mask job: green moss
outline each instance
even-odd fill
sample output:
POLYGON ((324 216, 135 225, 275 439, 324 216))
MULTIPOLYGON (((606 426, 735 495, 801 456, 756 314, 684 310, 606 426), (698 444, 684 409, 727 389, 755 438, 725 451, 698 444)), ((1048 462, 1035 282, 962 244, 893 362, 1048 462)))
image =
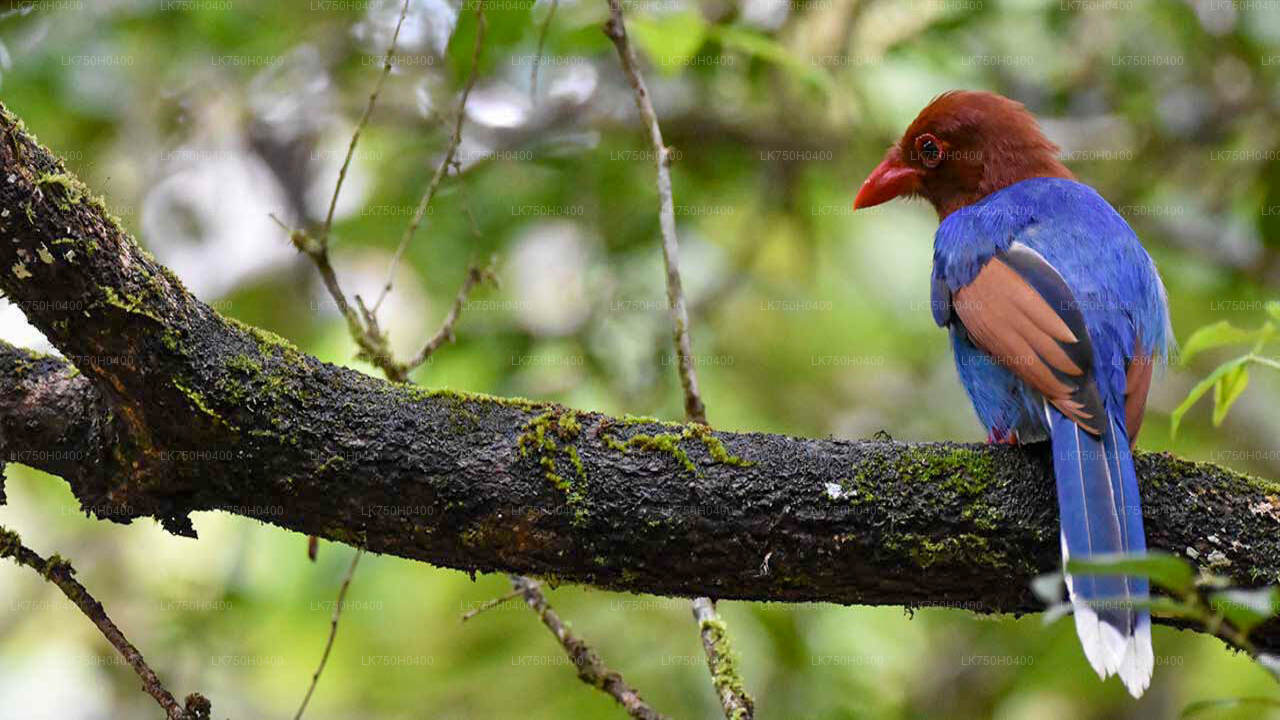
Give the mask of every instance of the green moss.
MULTIPOLYGON (((751 704, 751 697, 746 692, 738 666, 738 659, 730 643, 725 623, 719 619, 705 619, 700 622, 700 631, 704 638, 709 640, 714 651, 711 658, 710 672, 718 695, 723 696, 727 691, 751 704)), ((734 714, 733 720, 748 717, 745 709, 739 708, 734 714)))
MULTIPOLYGON (((700 475, 696 466, 688 454, 680 445, 683 440, 696 439, 701 441, 713 462, 741 467, 749 467, 754 463, 729 453, 723 443, 716 437, 708 426, 699 424, 660 423, 665 426, 681 428, 681 433, 637 434, 632 436, 624 441, 607 434, 602 434, 601 438, 607 447, 615 451, 624 452, 634 449, 670 454, 685 470, 696 476, 700 475)), ((622 424, 639 424, 629 423, 625 417, 622 424)), ((645 418, 645 424, 652 424, 645 418)))
POLYGON ((618 420, 618 423, 624 426, 649 425, 661 425, 671 427, 682 427, 681 423, 666 421, 651 417, 626 414, 618 420))
POLYGON ((587 475, 577 449, 571 443, 577 439, 582 428, 577 411, 557 406, 529 420, 517 440, 517 447, 521 457, 536 456, 545 478, 552 486, 566 495, 569 505, 575 508, 574 523, 580 525, 587 520, 586 510, 582 505, 585 498, 587 475), (563 477, 557 466, 557 459, 561 454, 567 458, 574 472, 572 478, 563 477))
POLYGON ((913 533, 888 534, 883 544, 887 550, 906 554, 920 569, 926 569, 936 564, 960 564, 994 568, 1009 568, 1009 561, 1006 553, 992 548, 987 538, 978 534, 964 533, 938 538, 933 538, 913 533))
POLYGON ((46 560, 44 566, 40 571, 43 576, 47 579, 51 579, 54 574, 65 574, 70 571, 71 566, 69 561, 57 554, 54 554, 46 560))
POLYGON ((260 375, 263 371, 263 366, 257 361, 245 354, 239 354, 232 357, 226 364, 228 368, 234 370, 253 376, 260 375))
POLYGON ((567 445, 565 450, 575 471, 577 477, 585 483, 586 477, 585 469, 576 448, 571 445, 567 445))
POLYGON ((625 453, 629 449, 626 443, 611 435, 606 434, 602 434, 601 439, 607 447, 615 451, 625 453))
POLYGON ((214 419, 225 426, 235 428, 226 422, 224 418, 207 404, 203 394, 188 387, 175 378, 171 383, 189 399, 196 408, 206 415, 214 419))
POLYGON ((705 425, 695 423, 689 425, 687 432, 701 440, 710 455, 713 462, 741 467, 751 467, 754 463, 729 453, 721 440, 714 435, 710 427, 705 425))
POLYGON ((69 209, 70 205, 78 204, 87 193, 86 189, 80 181, 68 173, 63 172, 59 173, 41 173, 36 182, 37 187, 52 191, 57 188, 62 199, 58 202, 58 207, 64 211, 69 209))
POLYGON ((404 390, 411 395, 423 400, 445 398, 460 403, 470 403, 489 404, 532 412, 547 409, 553 407, 550 403, 533 401, 522 397, 500 397, 486 394, 447 389, 428 389, 415 386, 404 386, 404 390))
POLYGON ((668 454, 674 458, 685 470, 696 476, 699 472, 686 452, 680 447, 679 442, 684 438, 684 434, 664 433, 659 435, 637 434, 632 436, 621 444, 624 452, 633 448, 644 451, 660 452, 668 454))
POLYGON ((21 538, 17 533, 0 527, 0 558, 14 556, 21 547, 21 538))
MULTIPOLYGON (((857 505, 877 500, 876 488, 884 478, 895 478, 906 484, 922 483, 934 485, 949 492, 957 499, 968 503, 981 501, 997 481, 995 461, 989 452, 964 447, 914 447, 911 452, 888 456, 874 453, 862 458, 849 482, 852 486, 851 501, 857 505)), ((970 513, 977 513, 980 509, 974 508, 970 513)))
POLYGON ((317 469, 316 474, 322 474, 331 469, 335 469, 347 463, 346 462, 345 458, 339 455, 332 455, 317 469))
POLYGON ((157 315, 146 309, 144 300, 141 296, 131 293, 122 298, 113 286, 103 285, 101 289, 105 295, 107 304, 116 307, 129 313, 149 318, 163 325, 165 321, 157 315))
POLYGON ((258 343, 264 354, 270 354, 270 350, 277 349, 284 353, 302 354, 297 347, 285 339, 274 333, 242 322, 234 318, 224 316, 224 320, 229 324, 254 338, 258 343))

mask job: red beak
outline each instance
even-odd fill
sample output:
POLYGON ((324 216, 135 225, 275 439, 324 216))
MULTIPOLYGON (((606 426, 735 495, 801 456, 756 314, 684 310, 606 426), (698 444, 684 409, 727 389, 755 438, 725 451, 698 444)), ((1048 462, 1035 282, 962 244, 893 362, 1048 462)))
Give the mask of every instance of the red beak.
POLYGON ((855 210, 875 206, 897 197, 918 191, 920 182, 920 171, 907 165, 902 161, 900 151, 895 147, 890 149, 885 158, 872 172, 862 185, 852 205, 855 210))

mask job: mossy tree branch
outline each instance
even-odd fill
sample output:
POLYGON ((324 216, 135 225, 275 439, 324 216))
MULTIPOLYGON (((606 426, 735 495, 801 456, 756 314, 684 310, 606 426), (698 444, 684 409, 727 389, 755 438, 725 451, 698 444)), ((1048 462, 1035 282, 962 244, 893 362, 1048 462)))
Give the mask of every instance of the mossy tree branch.
MULTIPOLYGON (((957 607, 979 612, 1038 611, 1027 580, 1058 565, 1058 525, 1048 458, 1041 448, 804 439, 617 418, 540 403, 413 388, 322 363, 275 336, 226 319, 190 296, 178 280, 139 247, 53 156, 0 107, 0 209, 0 287, 71 361, 44 357, 0 343, 0 457, 63 476, 86 510, 113 521, 155 516, 172 532, 191 534, 191 511, 219 509, 376 551, 469 571, 507 571, 636 592, 735 599, 957 607)), ((1280 578, 1280 484, 1161 454, 1137 454, 1150 546, 1195 555, 1244 586, 1280 578)), ((1259 650, 1280 651, 1280 627, 1274 622, 1253 632, 1259 650)))

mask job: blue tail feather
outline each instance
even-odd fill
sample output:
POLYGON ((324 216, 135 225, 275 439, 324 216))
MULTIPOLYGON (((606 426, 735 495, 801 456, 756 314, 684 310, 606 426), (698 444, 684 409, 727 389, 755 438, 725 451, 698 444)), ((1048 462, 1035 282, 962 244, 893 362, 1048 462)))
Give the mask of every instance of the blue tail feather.
MULTIPOLYGON (((1102 436, 1093 435, 1047 404, 1045 410, 1051 433, 1064 558, 1081 559, 1099 555, 1143 552, 1146 548, 1136 476, 1123 419, 1109 414, 1102 436)), ((1148 598, 1148 584, 1145 578, 1116 575, 1068 576, 1068 588, 1075 611, 1077 629, 1088 660, 1102 678, 1117 673, 1131 693, 1137 696, 1148 686, 1153 663, 1148 610, 1133 608, 1131 604, 1148 598)))

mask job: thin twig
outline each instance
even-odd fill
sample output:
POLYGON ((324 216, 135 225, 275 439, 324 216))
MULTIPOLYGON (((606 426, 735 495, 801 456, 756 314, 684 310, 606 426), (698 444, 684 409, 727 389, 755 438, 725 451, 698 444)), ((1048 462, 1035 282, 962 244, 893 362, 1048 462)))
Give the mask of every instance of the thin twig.
POLYGON ((465 117, 465 107, 476 81, 486 29, 483 0, 477 0, 476 7, 477 30, 470 71, 465 85, 458 102, 452 134, 444 155, 418 205, 411 221, 404 233, 389 266, 386 280, 378 298, 372 308, 375 314, 390 291, 395 270, 413 236, 417 230, 448 169, 453 165, 456 152, 461 140, 462 127, 465 117))
POLYGON ((385 54, 382 72, 370 95, 364 111, 353 133, 331 197, 326 216, 319 235, 319 242, 326 247, 338 198, 362 130, 367 125, 381 91, 392 70, 392 60, 400 31, 406 15, 410 0, 404 0, 389 46, 385 54))
MULTIPOLYGON (((386 337, 378 327, 376 313, 391 288, 395 269, 454 159, 461 137, 466 104, 476 80, 486 27, 482 0, 477 0, 477 32, 470 73, 458 103, 453 131, 446 153, 423 196, 390 264, 386 282, 371 310, 359 295, 354 296, 360 315, 352 309, 338 285, 327 257, 327 245, 313 239, 305 232, 290 229, 282 223, 294 244, 313 258, 331 294, 347 319, 350 332, 366 357, 394 381, 405 382, 409 371, 425 362, 439 347, 453 339, 453 330, 470 293, 480 281, 494 279, 491 260, 488 267, 472 266, 441 326, 409 363, 396 362, 388 350, 386 337)), ((504 598, 500 598, 464 615, 463 621, 520 594, 538 612, 544 623, 554 633, 579 668, 579 677, 615 697, 634 717, 657 720, 665 717, 651 710, 617 673, 608 669, 586 643, 572 635, 550 607, 537 584, 514 574, 511 578, 516 591, 504 598)), ((326 664, 335 638, 345 595, 363 551, 357 551, 341 587, 322 659, 295 719, 300 720, 326 664)), ((330 214, 358 136, 373 108, 394 48, 394 36, 382 77, 353 136, 330 208, 330 214)), ((473 234, 479 236, 480 232, 468 205, 463 204, 473 234)), ((323 234, 327 238, 329 223, 327 219, 323 234)))
POLYGON ((660 227, 667 282, 667 292, 677 357, 677 367, 684 392, 686 418, 691 421, 706 424, 705 408, 699 394, 688 329, 689 321, 679 269, 678 248, 670 172, 670 154, 663 142, 660 126, 645 83, 640 73, 637 59, 626 33, 620 0, 608 0, 611 15, 604 28, 605 33, 613 42, 619 55, 623 69, 632 87, 636 104, 649 136, 656 161, 660 227))
POLYGON ((393 367, 395 363, 384 337, 358 315, 342 290, 328 253, 330 232, 337 201, 362 131, 367 126, 379 95, 391 70, 396 44, 410 1, 404 0, 391 41, 384 56, 383 69, 370 95, 364 111, 354 130, 330 200, 325 220, 316 237, 301 229, 292 229, 273 216, 274 220, 286 230, 294 246, 312 259, 329 294, 335 302, 360 350, 361 356, 381 367, 393 367))
POLYGON ((650 707, 624 680, 619 673, 609 669, 591 647, 574 635, 550 606, 539 585, 531 579, 513 574, 511 580, 514 588, 522 594, 527 605, 538 614, 543 623, 557 639, 577 669, 577 675, 585 683, 599 688, 613 697, 631 717, 641 720, 661 720, 666 717, 650 707))
POLYGON ((129 664, 143 682, 143 689, 155 699, 170 720, 189 720, 209 717, 209 702, 197 693, 187 697, 185 709, 162 684, 155 672, 147 665, 142 655, 107 615, 101 603, 91 596, 87 589, 74 578, 74 568, 57 554, 47 560, 23 544, 18 534, 0 526, 0 558, 7 557, 37 572, 60 589, 99 629, 104 636, 129 664))
POLYGON ((548 31, 558 7, 558 0, 551 0, 549 11, 540 29, 536 53, 531 67, 530 96, 531 104, 537 105, 537 90, 539 69, 543 56, 543 52, 548 31))
MULTIPOLYGON (((667 293, 679 374, 683 390, 686 420, 707 425, 705 406, 700 396, 689 336, 689 317, 679 269, 678 248, 670 168, 671 156, 663 141, 659 122, 639 67, 635 52, 628 40, 620 0, 608 0, 611 15, 603 30, 616 47, 624 71, 632 87, 636 106, 646 127, 655 157, 657 194, 659 198, 659 217, 667 284, 667 293)), ((723 620, 718 616, 714 601, 706 596, 693 600, 692 611, 697 622, 712 679, 725 717, 731 720, 751 720, 754 715, 754 704, 736 667, 736 661, 723 620)))
POLYGON ((493 279, 493 262, 491 258, 490 264, 484 268, 473 264, 468 270, 467 275, 455 298, 454 302, 438 330, 412 359, 403 364, 407 372, 418 367, 428 360, 432 354, 444 344, 454 340, 453 330, 473 288, 480 282, 493 279))
POLYGON ((331 627, 323 653, 319 664, 313 675, 311 683, 297 712, 293 720, 300 720, 317 686, 319 679, 325 668, 336 637, 341 616, 345 603, 345 598, 360 560, 363 554, 363 549, 357 549, 342 582, 338 593, 335 607, 331 619, 331 627))
POLYGON ((516 589, 499 597, 488 600, 477 607, 467 611, 460 618, 461 622, 465 622, 477 616, 482 613, 500 606, 522 594, 523 590, 516 589))

